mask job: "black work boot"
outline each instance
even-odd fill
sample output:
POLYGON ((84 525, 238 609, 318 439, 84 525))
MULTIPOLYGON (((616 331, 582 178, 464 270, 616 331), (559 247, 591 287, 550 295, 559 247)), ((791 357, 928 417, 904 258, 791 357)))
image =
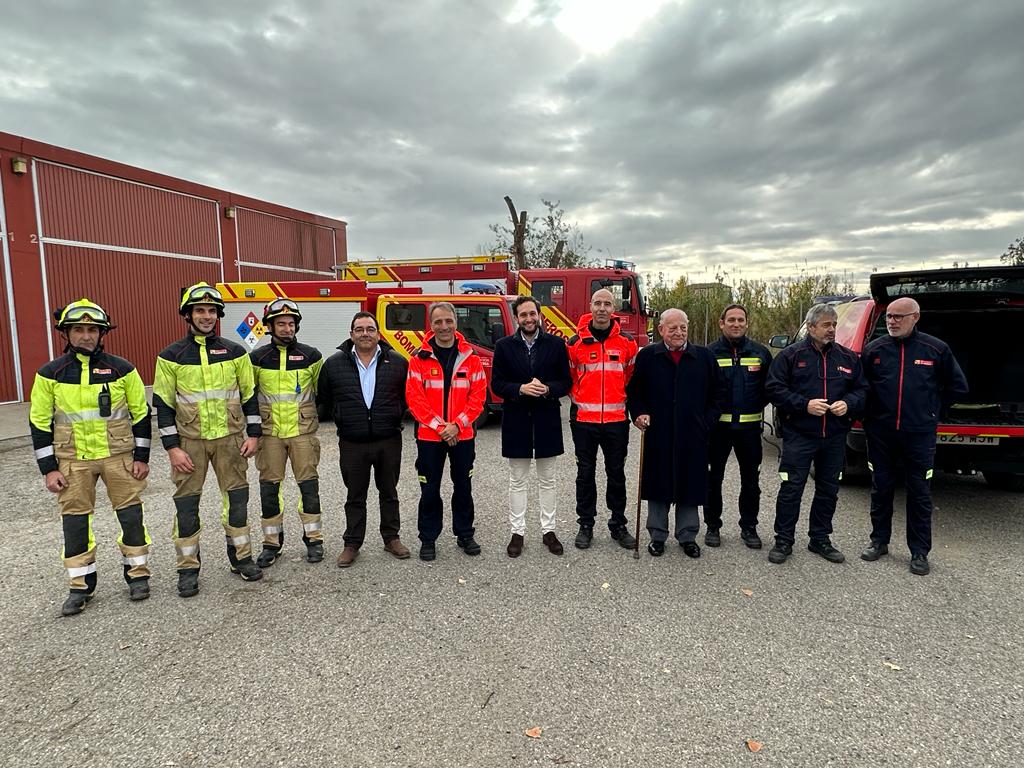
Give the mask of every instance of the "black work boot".
POLYGON ((129 599, 132 601, 140 601, 148 599, 150 596, 149 578, 145 578, 129 583, 129 599))
POLYGON ((591 545, 593 534, 593 526, 580 525, 579 530, 574 542, 575 547, 579 549, 588 549, 591 545))
POLYGON ((708 529, 705 534, 705 544, 709 547, 721 547, 721 537, 719 529, 708 529))
POLYGON ((419 553, 419 559, 423 561, 432 561, 436 559, 436 546, 434 541, 422 541, 419 553))
POLYGON ((79 592, 70 592, 68 597, 62 605, 61 612, 63 616, 68 616, 75 615, 82 612, 87 602, 91 600, 93 595, 89 593, 79 592))
POLYGON ((615 541, 622 547, 628 549, 634 549, 636 546, 636 540, 629 532, 627 528, 623 526, 618 528, 610 529, 611 538, 615 541))
POLYGON ((909 568, 911 573, 922 576, 927 575, 930 571, 930 566, 926 555, 922 554, 916 554, 912 556, 909 568))
POLYGON ((741 529, 741 539, 748 548, 755 549, 761 549, 763 545, 761 539, 755 529, 751 528, 749 529, 741 529))
POLYGON ((263 578, 263 571, 254 563, 251 557, 239 562, 235 565, 231 566, 231 572, 241 576, 244 581, 257 581, 263 578))
POLYGON ((199 572, 196 570, 188 570, 186 571, 179 571, 178 578, 178 585, 177 587, 179 596, 185 598, 198 594, 199 590, 199 572))
POLYGON ((862 552, 860 556, 862 560, 872 562, 877 560, 884 555, 888 554, 888 548, 887 544, 872 540, 867 548, 862 552))
POLYGON ((463 550, 467 555, 474 556, 481 554, 481 548, 472 535, 467 537, 457 537, 457 546, 463 550))
POLYGON ((784 563, 792 553, 792 545, 788 543, 777 540, 775 544, 768 554, 768 558, 769 562, 776 564, 784 563))
POLYGON ((323 542, 319 540, 307 543, 307 553, 306 558, 308 563, 316 563, 323 560, 323 542))
POLYGON ((257 566, 261 569, 268 568, 272 566, 280 555, 280 548, 268 546, 264 546, 256 562, 257 566))
POLYGON ((830 540, 826 538, 821 540, 813 541, 809 541, 808 546, 808 550, 813 553, 817 554, 830 562, 836 563, 840 563, 844 562, 845 558, 843 554, 831 544, 830 540))

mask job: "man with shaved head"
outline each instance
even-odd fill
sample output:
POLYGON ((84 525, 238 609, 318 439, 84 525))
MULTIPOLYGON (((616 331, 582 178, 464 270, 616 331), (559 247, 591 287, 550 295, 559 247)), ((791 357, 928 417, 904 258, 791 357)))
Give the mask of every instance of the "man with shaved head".
POLYGON ((900 472, 905 476, 906 496, 906 537, 911 556, 910 572, 924 576, 931 570, 927 559, 931 548, 931 527, 932 505, 930 490, 938 422, 941 412, 968 390, 966 378, 947 344, 916 329, 921 314, 920 307, 914 299, 904 297, 893 301, 884 309, 887 335, 869 343, 862 354, 864 371, 870 387, 864 424, 867 439, 869 466, 872 471, 871 511, 872 529, 870 544, 861 555, 862 560, 874 561, 887 554, 892 524, 894 492, 900 472))
POLYGON ((625 463, 629 437, 629 425, 626 414, 626 386, 632 373, 638 346, 631 335, 621 330, 619 320, 613 314, 614 296, 608 289, 599 289, 592 295, 591 312, 580 316, 576 334, 568 342, 572 386, 571 391, 570 425, 577 464, 576 503, 579 530, 574 543, 578 549, 590 548, 597 512, 596 466, 598 449, 603 452, 607 479, 606 502, 611 514, 608 524, 611 538, 624 548, 634 548, 636 541, 629 532, 625 515, 626 501, 625 463))

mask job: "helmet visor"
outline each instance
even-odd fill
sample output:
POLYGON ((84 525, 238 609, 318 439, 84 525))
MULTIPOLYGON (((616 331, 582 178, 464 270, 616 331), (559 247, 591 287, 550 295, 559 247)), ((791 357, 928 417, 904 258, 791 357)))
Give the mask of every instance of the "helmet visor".
POLYGON ((190 289, 182 302, 182 306, 204 303, 219 305, 223 306, 224 301, 220 292, 214 287, 207 285, 198 285, 190 289))
POLYGON ((266 314, 269 315, 290 313, 296 315, 300 314, 298 304, 294 301, 287 298, 279 298, 270 303, 267 307, 266 314))
POLYGON ((97 306, 82 305, 68 308, 63 314, 61 320, 61 325, 86 324, 93 324, 103 326, 110 326, 109 319, 105 312, 97 306))

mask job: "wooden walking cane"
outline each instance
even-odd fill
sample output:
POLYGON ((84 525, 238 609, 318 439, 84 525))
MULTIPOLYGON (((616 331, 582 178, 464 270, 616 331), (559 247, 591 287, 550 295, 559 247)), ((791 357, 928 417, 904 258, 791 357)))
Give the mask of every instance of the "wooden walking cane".
POLYGON ((639 555, 640 527, 641 505, 642 507, 641 494, 641 487, 643 466, 646 429, 641 431, 641 436, 639 456, 639 462, 636 499, 637 503, 635 540, 633 558, 639 560, 639 555))

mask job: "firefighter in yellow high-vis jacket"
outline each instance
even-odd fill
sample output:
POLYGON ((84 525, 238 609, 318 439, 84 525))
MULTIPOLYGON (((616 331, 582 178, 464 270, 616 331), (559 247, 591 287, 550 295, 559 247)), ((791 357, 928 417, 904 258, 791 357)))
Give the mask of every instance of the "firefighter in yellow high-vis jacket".
POLYGON ((103 351, 102 339, 113 328, 108 315, 98 304, 84 298, 55 311, 56 328, 68 342, 63 354, 37 371, 31 393, 30 425, 36 459, 47 489, 56 495, 61 512, 64 538, 63 558, 70 582, 70 594, 61 608, 64 616, 80 613, 96 591, 96 546, 92 528, 97 478, 102 478, 122 532, 117 542, 123 557, 123 573, 133 602, 150 597, 148 557, 150 540, 143 521, 143 506, 140 495, 146 486, 151 436, 150 412, 142 380, 131 362, 103 351))
POLYGON ((297 304, 289 298, 280 298, 265 306, 262 322, 270 331, 271 343, 251 353, 264 434, 256 456, 256 463, 260 473, 261 522, 264 546, 256 562, 262 568, 267 568, 275 562, 284 544, 284 522, 281 487, 289 459, 300 494, 298 509, 308 563, 320 562, 323 558, 318 471, 320 445, 317 435, 319 424, 316 408, 316 387, 324 359, 318 350, 296 340, 302 315, 297 304))
POLYGON ((200 498, 208 467, 212 463, 222 496, 222 517, 231 571, 249 582, 262 578, 262 571, 252 560, 247 508, 248 502, 247 459, 255 455, 262 432, 251 362, 243 346, 215 334, 216 324, 224 314, 224 301, 217 289, 203 282, 184 289, 178 310, 190 328, 186 336, 163 349, 157 360, 152 396, 162 442, 168 453, 175 485, 174 501, 176 509, 173 536, 177 552, 178 592, 181 597, 191 597, 199 592, 200 548, 200 498))

